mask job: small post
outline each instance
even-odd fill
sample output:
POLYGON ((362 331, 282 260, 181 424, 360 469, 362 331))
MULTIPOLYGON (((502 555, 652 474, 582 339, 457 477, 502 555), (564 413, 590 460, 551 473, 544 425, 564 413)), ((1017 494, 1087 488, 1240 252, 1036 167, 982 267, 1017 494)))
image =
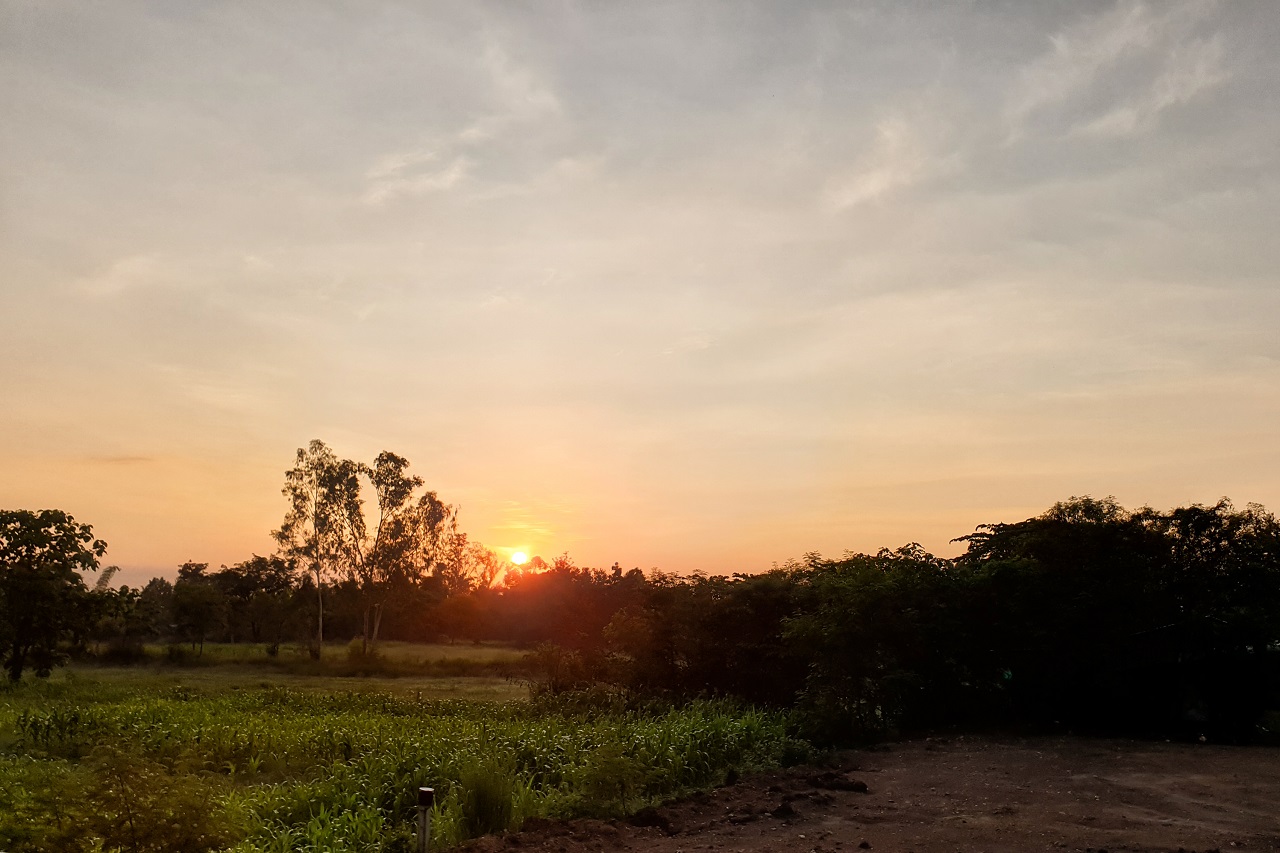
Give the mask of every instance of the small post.
POLYGON ((434 789, 429 787, 419 787, 418 792, 418 816, 417 853, 429 853, 431 813, 434 802, 434 789))

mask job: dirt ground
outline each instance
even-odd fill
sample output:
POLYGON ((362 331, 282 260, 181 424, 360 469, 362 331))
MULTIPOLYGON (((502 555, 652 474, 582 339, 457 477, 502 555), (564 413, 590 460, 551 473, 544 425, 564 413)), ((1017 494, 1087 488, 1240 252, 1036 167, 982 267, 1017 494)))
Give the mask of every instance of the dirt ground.
POLYGON ((1280 851, 1280 750, 1196 744, 1177 744, 1072 738, 1002 739, 955 737, 906 742, 875 750, 843 753, 831 769, 800 768, 743 779, 739 783, 643 812, 630 821, 528 821, 522 832, 473 842, 471 850, 492 853, 520 850, 580 853, 607 849, 660 853, 791 851, 830 853, 861 850, 966 853, 973 851, 1197 851, 1280 851))

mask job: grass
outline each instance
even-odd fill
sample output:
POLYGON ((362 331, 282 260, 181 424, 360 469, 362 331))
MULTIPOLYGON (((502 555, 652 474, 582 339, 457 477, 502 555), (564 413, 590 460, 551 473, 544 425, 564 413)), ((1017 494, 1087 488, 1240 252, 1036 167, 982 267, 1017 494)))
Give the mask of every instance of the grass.
MULTIPOLYGON (((428 666, 451 662, 490 663, 519 663, 526 653, 511 646, 494 643, 424 644, 395 641, 381 641, 377 646, 378 655, 392 663, 413 666, 428 666)), ((282 661, 286 663, 307 658, 306 648, 296 644, 281 645, 280 655, 274 658, 267 655, 264 645, 245 643, 205 643, 202 657, 215 664, 274 664, 282 661)), ((321 662, 345 658, 353 644, 358 645, 358 641, 325 643, 321 662)), ((148 658, 159 661, 166 657, 168 645, 151 644, 145 647, 148 658)), ((180 646, 189 652, 190 645, 180 646)))
MULTIPOLYGON (((242 853, 285 853, 289 851, 390 851, 411 849, 416 788, 425 785, 437 789, 432 837, 446 847, 473 835, 513 827, 529 816, 618 815, 692 788, 719 783, 727 771, 805 758, 807 746, 789 738, 783 716, 721 703, 704 702, 648 712, 541 701, 474 701, 487 691, 502 692, 492 679, 262 677, 251 667, 220 665, 179 671, 77 667, 48 679, 0 689, 0 849, 11 851, 106 849, 166 851, 227 849, 242 853)), ((425 654, 419 648, 398 650, 407 657, 425 654)))
POLYGON ((425 700, 449 699, 502 702, 526 700, 530 694, 526 683, 516 678, 489 676, 385 676, 313 675, 265 672, 229 667, 183 668, 122 666, 91 666, 73 664, 54 673, 48 680, 49 685, 70 684, 93 684, 99 689, 136 693, 191 690, 204 694, 231 691, 249 692, 281 688, 297 692, 389 695, 399 698, 414 697, 425 700))
MULTIPOLYGON (((344 643, 327 643, 320 660, 311 659, 305 648, 299 645, 283 645, 276 656, 269 656, 262 644, 206 643, 202 650, 189 644, 151 645, 143 646, 140 659, 128 662, 132 665, 189 669, 220 667, 237 667, 271 674, 353 676, 372 675, 398 677, 426 676, 431 677, 523 677, 527 674, 526 652, 502 644, 420 644, 401 642, 382 642, 373 655, 362 653, 359 639, 344 643)), ((100 660, 90 655, 80 661, 91 666, 100 660)), ((100 659, 103 665, 113 665, 111 659, 100 659)))

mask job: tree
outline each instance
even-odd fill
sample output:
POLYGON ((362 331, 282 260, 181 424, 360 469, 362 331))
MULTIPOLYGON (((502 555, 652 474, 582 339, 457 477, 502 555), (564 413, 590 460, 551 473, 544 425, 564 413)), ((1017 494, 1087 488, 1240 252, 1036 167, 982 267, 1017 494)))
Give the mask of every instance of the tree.
POLYGON ((313 440, 306 449, 298 449, 295 468, 287 472, 283 492, 292 505, 280 529, 274 533, 285 554, 307 567, 316 581, 319 609, 316 655, 323 640, 323 585, 326 579, 344 578, 358 588, 363 610, 363 647, 366 652, 376 645, 385 608, 396 590, 420 581, 448 559, 461 535, 457 530, 455 509, 429 491, 415 498, 423 479, 407 473, 409 461, 387 450, 379 454, 372 466, 337 457, 322 441, 313 440), (371 525, 366 518, 361 493, 365 477, 372 483, 377 504, 377 516, 371 525))
POLYGON ((106 552, 106 543, 93 538, 90 525, 77 523, 69 514, 56 510, 0 510, 0 654, 10 680, 17 681, 29 663, 40 677, 48 676, 53 666, 61 662, 57 646, 67 627, 76 599, 87 592, 80 572, 97 570, 99 558, 106 552))
POLYGON ((212 576, 212 581, 223 593, 230 605, 228 630, 232 642, 248 637, 251 641, 264 643, 269 657, 276 655, 290 619, 290 600, 295 589, 295 570, 292 561, 279 556, 264 557, 255 554, 248 560, 223 568, 212 576))
POLYGON ((423 483, 422 478, 406 473, 409 463, 405 458, 384 450, 377 457, 373 467, 352 463, 373 485, 377 503, 377 518, 370 537, 363 516, 359 514, 360 500, 354 502, 355 513, 345 517, 349 536, 347 551, 350 557, 348 577, 358 585, 363 605, 362 650, 367 653, 376 647, 386 606, 398 590, 405 590, 432 574, 437 574, 465 544, 465 535, 458 532, 456 508, 442 502, 432 490, 414 498, 415 492, 423 483))
POLYGON ((492 590, 506 571, 515 568, 481 543, 469 541, 467 534, 456 530, 456 511, 451 521, 451 529, 447 538, 447 547, 441 549, 443 553, 434 562, 431 572, 446 597, 464 596, 472 592, 492 590))
MULTIPOLYGON (((102 644, 106 643, 105 654, 113 660, 124 662, 144 657, 144 640, 150 630, 149 615, 140 605, 140 592, 125 585, 115 590, 101 580, 110 576, 110 568, 103 569, 93 590, 81 598, 85 605, 80 618, 84 621, 79 648, 83 648, 84 639, 93 639, 95 654, 103 654, 102 644)), ((73 629, 71 638, 74 649, 77 642, 76 633, 73 629)))
POLYGON ((202 655, 204 642, 222 626, 226 612, 226 599, 223 593, 215 584, 212 577, 206 574, 208 563, 186 562, 179 569, 179 577, 173 588, 173 617, 177 628, 195 651, 198 645, 202 655))
POLYGON ((173 584, 166 579, 157 577, 150 580, 140 591, 137 606, 144 634, 154 638, 168 637, 173 627, 172 617, 173 601, 173 584))
POLYGON ((1212 506, 1191 505, 1162 513, 1147 507, 1130 513, 1113 500, 1082 497, 1059 503, 1043 514, 1019 523, 984 525, 967 538, 969 549, 957 566, 973 574, 975 599, 968 623, 975 635, 974 648, 992 650, 990 662, 1005 670, 1009 695, 1019 716, 1040 721, 1053 720, 1096 731, 1182 732, 1244 741, 1253 736, 1261 716, 1280 699, 1280 521, 1256 504, 1240 512, 1225 498, 1212 506))
POLYGON ((324 582, 350 560, 349 545, 356 525, 364 524, 359 504, 358 466, 348 460, 341 460, 318 438, 296 452, 295 467, 286 472, 286 482, 281 492, 290 500, 290 507, 280 528, 272 533, 284 553, 306 569, 315 579, 317 602, 317 630, 311 652, 313 658, 319 659, 324 639, 324 582))

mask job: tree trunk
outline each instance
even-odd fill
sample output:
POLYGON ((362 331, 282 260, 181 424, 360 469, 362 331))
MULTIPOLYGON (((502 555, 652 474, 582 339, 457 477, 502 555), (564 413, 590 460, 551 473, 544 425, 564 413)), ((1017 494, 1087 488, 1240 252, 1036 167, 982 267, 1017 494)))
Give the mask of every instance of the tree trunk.
POLYGON ((315 564, 314 569, 316 578, 317 590, 318 616, 318 624, 315 647, 311 651, 311 658, 318 661, 321 657, 324 639, 324 610, 322 584, 319 564, 315 564))
POLYGON ((6 662, 6 667, 10 681, 17 682, 21 679, 21 675, 25 665, 26 651, 15 644, 11 651, 10 657, 6 662))
POLYGON ((382 603, 370 603, 365 607, 363 615, 362 648, 362 654, 368 655, 376 653, 379 632, 382 615, 382 603))
POLYGON ((373 650, 376 650, 381 621, 383 613, 381 603, 375 605, 373 631, 371 645, 373 650))

